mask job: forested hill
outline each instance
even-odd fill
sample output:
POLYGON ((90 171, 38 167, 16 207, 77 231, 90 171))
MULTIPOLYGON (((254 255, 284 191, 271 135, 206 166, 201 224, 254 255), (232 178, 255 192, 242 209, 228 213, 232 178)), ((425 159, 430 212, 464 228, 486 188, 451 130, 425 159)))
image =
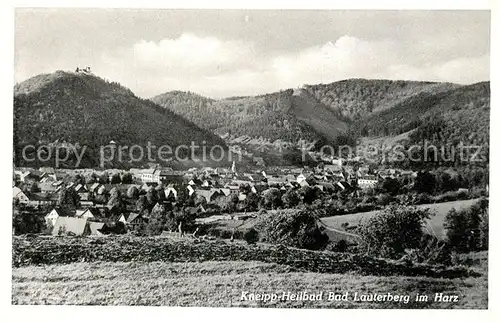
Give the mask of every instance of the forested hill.
POLYGON ((290 89, 265 95, 242 97, 235 97, 218 100, 209 99, 193 93, 176 91, 162 94, 152 98, 154 102, 189 119, 199 126, 222 135, 228 133, 235 136, 261 137, 270 141, 281 140, 292 142, 296 142, 302 139, 309 141, 321 141, 332 140, 347 129, 347 125, 333 112, 326 106, 307 93, 290 89))
MULTIPOLYGON (((216 144, 224 145, 223 141, 217 136, 168 110, 161 107, 149 100, 142 99, 136 96, 128 89, 115 82, 110 82, 91 74, 58 71, 54 73, 38 75, 14 86, 14 145, 16 149, 16 157, 20 157, 21 148, 27 144, 39 145, 48 143, 67 142, 73 144, 85 145, 95 149, 99 146, 106 145, 112 140, 123 146, 139 145, 145 146, 148 141, 157 146, 167 144, 174 147, 183 144, 189 145, 192 141, 200 143, 206 141, 208 146, 216 144)), ((87 160, 90 166, 95 166, 96 159, 87 160)), ((88 158, 96 158, 95 154, 88 158)))
POLYGON ((364 137, 385 136, 394 136, 411 130, 415 130, 411 136, 422 139, 435 140, 438 131, 443 140, 456 143, 460 140, 464 142, 484 144, 488 142, 489 136, 490 88, 489 82, 482 82, 471 85, 455 87, 447 91, 435 92, 421 92, 402 101, 387 109, 372 113, 352 123, 350 130, 355 135, 364 137))
POLYGON ((350 79, 329 84, 307 85, 295 90, 290 89, 275 93, 251 97, 243 97, 215 100, 190 93, 180 92, 170 92, 154 97, 153 101, 191 120, 198 125, 219 134, 229 133, 237 135, 294 141, 301 139, 310 140, 322 140, 335 143, 339 142, 351 144, 360 138, 385 136, 392 137, 411 131, 411 141, 419 142, 425 140, 436 141, 437 136, 445 144, 458 142, 488 144, 489 138, 489 106, 490 96, 489 81, 470 85, 461 85, 446 83, 381 80, 350 79))
POLYGON ((459 85, 448 83, 423 82, 415 81, 390 80, 349 79, 328 84, 306 85, 303 88, 324 104, 348 119, 355 120, 393 107, 416 95, 425 93, 434 94, 445 92, 460 87, 459 85))

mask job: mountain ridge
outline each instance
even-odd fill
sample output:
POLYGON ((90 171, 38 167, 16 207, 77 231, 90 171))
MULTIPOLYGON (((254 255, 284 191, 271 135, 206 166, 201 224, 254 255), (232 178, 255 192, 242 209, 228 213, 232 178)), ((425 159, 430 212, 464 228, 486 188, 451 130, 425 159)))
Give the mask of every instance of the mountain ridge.
MULTIPOLYGON (((167 145, 174 147, 195 142, 199 145, 204 141, 207 147, 218 145, 225 147, 225 142, 219 137, 204 129, 198 127, 190 121, 148 100, 137 97, 131 90, 115 82, 110 82, 93 74, 59 71, 53 73, 38 75, 14 86, 14 145, 17 150, 16 156, 20 156, 20 149, 28 144, 38 145, 61 142, 77 143, 81 146, 85 145, 93 149, 108 145, 111 140, 125 146, 146 146, 150 141, 154 146, 167 145)), ((95 159, 88 162, 95 165, 95 159)))
POLYGON ((327 84, 305 85, 297 89, 289 89, 262 95, 215 100, 207 99, 202 103, 189 93, 184 93, 184 100, 180 97, 173 99, 167 93, 151 98, 158 104, 190 119, 200 126, 220 135, 224 134, 234 138, 240 136, 273 142, 285 139, 292 142, 304 140, 321 144, 344 145, 355 145, 360 139, 374 137, 397 137, 404 133, 411 133, 408 143, 422 142, 422 140, 435 141, 436 131, 450 134, 449 143, 445 138, 441 142, 447 144, 462 141, 465 145, 477 142, 489 147, 489 102, 490 98, 489 81, 466 85, 449 83, 391 80, 350 79, 327 84), (433 132, 426 135, 423 130, 434 123, 433 132), (472 121, 474 126, 466 125, 472 121))

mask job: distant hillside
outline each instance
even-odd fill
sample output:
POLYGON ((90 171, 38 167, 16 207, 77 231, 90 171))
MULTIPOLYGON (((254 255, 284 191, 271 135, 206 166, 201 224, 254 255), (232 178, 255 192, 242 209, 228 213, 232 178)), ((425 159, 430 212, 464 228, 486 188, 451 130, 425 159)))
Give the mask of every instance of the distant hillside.
POLYGON ((178 92, 170 92, 151 98, 154 102, 185 117, 201 127, 219 134, 229 133, 233 139, 238 136, 260 138, 270 141, 282 140, 297 143, 300 139, 321 143, 354 145, 360 139, 384 137, 385 142, 396 142, 390 138, 405 138, 406 144, 419 143, 428 141, 446 145, 469 144, 479 144, 489 147, 489 108, 490 96, 489 81, 466 86, 447 83, 381 80, 351 79, 329 84, 307 85, 295 90, 290 89, 275 93, 251 97, 239 97, 217 100, 210 99, 192 93, 178 92))
POLYGON ((410 136, 416 140, 436 140, 436 135, 447 141, 456 143, 460 140, 465 143, 487 144, 489 140, 489 126, 490 92, 489 81, 466 86, 455 87, 447 91, 435 93, 427 92, 421 92, 402 101, 387 109, 372 113, 354 122, 349 130, 354 134, 360 136, 395 136, 415 129, 410 136), (433 127, 439 123, 439 130, 433 127))
POLYGON ((336 141, 337 137, 347 131, 348 127, 348 124, 340 119, 339 113, 333 111, 317 100, 307 92, 299 89, 295 91, 292 97, 292 106, 290 112, 299 120, 310 126, 315 132, 323 136, 330 142, 336 141))
POLYGON ((389 109, 402 102, 416 95, 423 93, 437 93, 444 92, 461 86, 455 84, 396 80, 378 80, 356 79, 349 79, 328 84, 310 85, 305 85, 304 90, 308 92, 324 104, 347 119, 354 120, 364 117, 373 113, 389 109))
POLYGON ((198 128, 195 124, 148 100, 138 98, 128 89, 120 85, 89 74, 58 71, 51 74, 45 74, 36 76, 16 85, 14 89, 14 143, 16 151, 16 163, 23 164, 20 153, 26 144, 40 145, 49 143, 56 144, 62 142, 89 146, 90 151, 85 161, 87 166, 97 166, 96 161, 99 146, 106 145, 112 140, 123 146, 139 145, 144 146, 149 142, 158 146, 167 144, 174 147, 193 141, 200 145, 205 140, 208 146, 216 144, 224 145, 223 140, 206 130, 198 128))
POLYGON ((309 94, 304 92, 296 93, 291 89, 253 97, 235 97, 218 100, 209 99, 192 93, 180 92, 169 92, 150 99, 156 103, 189 119, 199 126, 222 135, 228 133, 234 136, 240 136, 261 137, 271 141, 280 140, 292 142, 296 142, 302 139, 309 141, 333 140, 341 132, 347 129, 346 124, 340 121, 335 114, 309 94))

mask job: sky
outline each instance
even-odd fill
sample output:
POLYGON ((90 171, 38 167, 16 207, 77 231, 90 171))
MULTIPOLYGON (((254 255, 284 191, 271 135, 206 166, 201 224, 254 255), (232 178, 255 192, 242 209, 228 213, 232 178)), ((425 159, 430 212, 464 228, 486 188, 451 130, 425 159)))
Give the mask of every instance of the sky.
POLYGON ((17 8, 15 14, 15 81, 20 82, 38 74, 89 66, 96 75, 128 87, 138 96, 148 98, 172 90, 190 91, 214 98, 267 93, 308 84, 328 83, 349 78, 392 79, 451 82, 465 84, 489 80, 490 42, 490 11, 452 11, 296 10, 249 10, 95 9, 46 9, 17 8))

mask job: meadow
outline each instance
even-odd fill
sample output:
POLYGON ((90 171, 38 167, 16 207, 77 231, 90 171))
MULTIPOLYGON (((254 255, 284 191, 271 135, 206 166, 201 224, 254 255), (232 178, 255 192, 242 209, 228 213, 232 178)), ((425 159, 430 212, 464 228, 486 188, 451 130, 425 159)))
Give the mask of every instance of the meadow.
MULTIPOLYGON (((427 208, 434 214, 430 219, 427 226, 428 232, 435 235, 440 238, 444 238, 446 233, 444 226, 445 217, 450 210, 454 208, 457 210, 464 209, 469 207, 476 203, 479 199, 471 199, 469 200, 462 200, 440 203, 418 205, 417 208, 427 208)), ((347 223, 350 226, 357 226, 361 220, 365 220, 379 213, 381 210, 367 212, 321 218, 322 223, 328 227, 339 230, 343 230, 343 225, 347 223)))
POLYGON ((255 261, 216 261, 176 263, 172 262, 100 262, 18 267, 13 269, 12 292, 12 304, 114 305, 183 306, 240 307, 319 308, 460 308, 483 309, 487 308, 487 288, 486 261, 487 253, 481 253, 474 268, 484 273, 482 276, 457 279, 399 276, 370 276, 355 274, 337 274, 306 272, 285 265, 255 261), (266 302, 242 299, 242 291, 279 293, 284 292, 346 292, 407 294, 411 300, 406 304, 402 302, 355 302, 352 297, 347 301, 326 301, 326 294, 322 301, 272 301, 266 302), (434 302, 435 293, 458 296, 458 303, 434 302), (428 295, 429 302, 415 302, 416 293, 428 295))

